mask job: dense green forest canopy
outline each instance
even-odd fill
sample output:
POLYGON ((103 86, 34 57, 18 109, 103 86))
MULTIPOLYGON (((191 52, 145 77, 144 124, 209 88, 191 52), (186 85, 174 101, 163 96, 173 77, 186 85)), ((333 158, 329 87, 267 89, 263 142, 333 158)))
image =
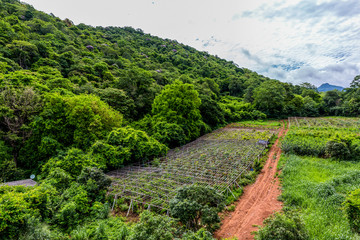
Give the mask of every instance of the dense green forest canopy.
MULTIPOLYGON (((355 77, 351 87, 342 92, 335 90, 320 94, 312 84, 306 83, 295 85, 270 79, 225 60, 169 39, 163 39, 146 34, 142 30, 129 27, 94 27, 83 24, 75 25, 68 19, 62 20, 54 16, 36 10, 31 6, 15 0, 2 0, 0 6, 0 106, 0 130, 3 159, 1 163, 2 168, 13 166, 18 172, 17 177, 27 176, 31 172, 41 173, 42 166, 51 158, 66 154, 69 149, 78 149, 91 159, 102 159, 99 165, 105 170, 119 167, 123 164, 143 160, 129 155, 131 147, 128 142, 117 146, 107 143, 110 132, 127 125, 133 128, 125 128, 129 135, 143 136, 154 145, 163 144, 160 149, 172 148, 193 140, 201 135, 226 123, 247 119, 280 118, 292 116, 347 115, 359 115, 359 76, 355 77), (123 159, 116 162, 106 163, 110 155, 114 158, 123 159), (100 152, 105 156, 99 157, 100 152)), ((166 151, 149 148, 152 152, 140 155, 146 159, 166 151)), ((10 180, 14 177, 8 176, 1 180, 10 180)))
MULTIPOLYGON (((42 185, 30 191, 20 189, 2 189, 0 203, 7 202, 8 196, 16 196, 20 205, 24 203, 24 210, 13 208, 19 217, 0 225, 0 232, 17 235, 16 229, 24 228, 25 214, 38 216, 33 222, 45 220, 59 231, 69 232, 82 221, 84 215, 101 218, 104 211, 105 190, 109 184, 103 173, 133 162, 146 161, 166 154, 169 148, 179 146, 227 123, 248 119, 281 118, 289 116, 358 115, 360 111, 360 76, 356 76, 350 87, 341 92, 335 90, 320 94, 311 83, 296 85, 267 78, 234 63, 195 49, 173 40, 159 38, 130 27, 94 27, 83 24, 75 25, 68 19, 64 20, 37 10, 16 0, 0 0, 0 181, 7 181, 26 178, 35 173, 42 185), (53 202, 61 201, 60 206, 53 202)), ((119 227, 122 223, 111 222, 119 227)))

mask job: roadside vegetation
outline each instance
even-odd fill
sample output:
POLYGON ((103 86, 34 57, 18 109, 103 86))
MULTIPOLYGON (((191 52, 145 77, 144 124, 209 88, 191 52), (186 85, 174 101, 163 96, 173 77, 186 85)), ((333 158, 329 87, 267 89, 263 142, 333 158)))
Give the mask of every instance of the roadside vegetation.
POLYGON ((274 239, 276 238, 265 238, 277 234, 277 239, 287 239, 288 234, 293 234, 297 232, 291 229, 295 226, 295 221, 302 225, 301 231, 296 239, 358 239, 360 217, 359 212, 360 166, 356 147, 359 140, 358 130, 360 122, 358 118, 332 118, 290 119, 291 128, 282 143, 285 154, 282 155, 279 166, 282 171, 281 175, 283 192, 280 198, 284 203, 283 213, 274 216, 266 221, 266 226, 260 229, 257 239, 274 239), (280 228, 284 229, 280 234, 275 232, 280 228), (322 149, 320 154, 316 149, 322 149))

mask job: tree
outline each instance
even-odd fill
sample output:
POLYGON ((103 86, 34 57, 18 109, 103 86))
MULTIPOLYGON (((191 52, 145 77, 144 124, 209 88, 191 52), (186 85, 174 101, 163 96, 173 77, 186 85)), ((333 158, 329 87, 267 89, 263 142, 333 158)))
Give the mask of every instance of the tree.
POLYGON ((7 88, 3 89, 0 94, 0 116, 7 132, 3 135, 7 141, 11 146, 13 150, 13 159, 16 165, 18 164, 18 155, 21 148, 25 142, 30 136, 32 132, 28 125, 32 119, 32 117, 40 111, 42 107, 42 102, 39 95, 30 87, 27 87, 23 89, 19 89, 7 88))
POLYGON ((88 167, 86 167, 82 169, 81 174, 77 177, 77 182, 84 186, 84 187, 87 192, 89 197, 93 202, 98 201, 103 201, 105 197, 107 189, 111 184, 111 179, 100 170, 100 169, 88 167))
POLYGON ((360 75, 357 75, 357 77, 356 75, 350 85, 351 88, 359 88, 360 86, 360 75))
POLYGON ((337 89, 329 91, 326 92, 324 97, 323 98, 324 104, 325 102, 325 107, 329 109, 336 106, 340 105, 341 98, 340 93, 337 89))
POLYGON ((194 85, 180 82, 181 81, 175 81, 173 84, 165 86, 161 93, 156 97, 152 106, 152 112, 155 118, 170 123, 174 123, 180 125, 184 130, 188 141, 194 139, 200 135, 200 130, 202 123, 201 116, 199 108, 201 104, 198 92, 194 89, 194 85))
POLYGON ((131 153, 129 159, 123 159, 127 162, 138 162, 143 161, 150 160, 155 157, 161 156, 166 154, 168 149, 166 146, 160 143, 155 139, 149 136, 143 131, 134 129, 128 126, 121 128, 117 128, 110 132, 107 138, 106 143, 113 146, 122 148, 126 149, 131 153))
POLYGON ((80 149, 72 148, 65 152, 60 152, 57 156, 50 159, 43 167, 43 173, 44 175, 48 175, 53 169, 58 168, 62 169, 72 177, 75 178, 73 177, 79 176, 83 169, 87 167, 96 167, 99 165, 98 164, 94 162, 91 158, 82 151, 80 149))
POLYGON ((129 240, 170 240, 174 239, 174 235, 177 230, 175 227, 175 222, 170 218, 166 216, 157 215, 148 211, 145 211, 140 214, 140 222, 135 225, 132 232, 129 237, 129 240))
POLYGON ((124 89, 130 97, 134 100, 135 106, 135 111, 133 118, 138 119, 142 117, 151 111, 151 105, 157 93, 160 92, 160 86, 156 84, 156 81, 152 78, 152 74, 148 71, 138 68, 133 67, 126 70, 122 71, 120 80, 114 85, 121 89, 124 89))
POLYGON ((193 230, 197 230, 202 227, 206 227, 210 231, 214 231, 220 221, 218 214, 225 207, 224 200, 224 196, 216 192, 213 188, 201 186, 192 185, 190 186, 185 186, 177 190, 177 194, 175 196, 170 202, 170 210, 171 214, 174 218, 178 218, 186 227, 193 230))
POLYGON ((307 82, 304 82, 299 85, 302 89, 303 88, 316 91, 317 93, 317 88, 316 86, 312 84, 307 82))
POLYGON ((285 90, 281 83, 279 81, 273 80, 267 80, 269 81, 264 81, 261 85, 254 90, 254 103, 259 110, 272 117, 278 117, 282 112, 284 108, 285 104, 284 100, 285 94, 285 90))
POLYGON ((33 62, 35 62, 34 58, 38 55, 38 51, 37 46, 33 44, 26 41, 16 40, 14 40, 10 45, 9 43, 6 47, 11 50, 11 56, 18 61, 19 65, 23 68, 27 69, 33 62))

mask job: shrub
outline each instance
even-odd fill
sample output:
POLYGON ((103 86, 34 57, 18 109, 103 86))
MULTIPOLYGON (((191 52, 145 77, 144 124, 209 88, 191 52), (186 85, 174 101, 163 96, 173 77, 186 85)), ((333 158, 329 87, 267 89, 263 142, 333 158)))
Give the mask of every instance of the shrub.
POLYGON ((178 219, 190 229, 194 230, 198 230, 202 227, 206 227, 208 231, 213 231, 218 227, 218 223, 220 223, 220 219, 218 215, 218 212, 222 211, 225 206, 224 201, 225 201, 224 196, 217 193, 213 188, 201 186, 192 185, 190 186, 185 186, 177 190, 177 194, 170 202, 170 211, 172 216, 178 219))
POLYGON ((74 177, 79 176, 83 168, 88 167, 96 167, 99 165, 93 161, 90 157, 81 150, 76 148, 72 148, 65 152, 60 152, 57 156, 50 159, 43 167, 43 171, 44 175, 45 175, 52 171, 53 169, 58 168, 62 169, 72 177, 74 177))
POLYGON ((107 139, 107 143, 114 146, 121 146, 128 149, 131 153, 130 159, 126 160, 136 162, 143 160, 149 160, 155 157, 166 154, 168 149, 166 146, 160 143, 155 139, 148 136, 145 132, 140 130, 136 130, 128 126, 126 127, 114 129, 108 136, 107 139))
POLYGON ((176 231, 175 222, 170 218, 166 216, 157 215, 148 211, 144 211, 144 212, 140 214, 140 222, 135 225, 131 234, 130 235, 129 240, 170 240, 174 239, 174 235, 176 231))
POLYGON ((94 201, 101 201, 105 199, 105 196, 107 188, 111 185, 111 181, 110 177, 106 176, 102 171, 96 168, 85 167, 82 171, 80 175, 77 179, 78 183, 80 183, 84 188, 87 192, 90 199, 94 201))
POLYGON ((182 236, 182 240, 215 240, 212 236, 212 234, 203 228, 202 228, 196 232, 188 232, 186 233, 182 236))
POLYGON ((25 201, 23 193, 9 192, 4 194, 0 198, 0 239, 16 239, 20 232, 24 230, 26 225, 26 219, 31 215, 36 214, 29 209, 29 204, 25 201))
POLYGON ((331 140, 333 141, 328 141, 326 144, 325 150, 327 155, 334 158, 343 160, 348 158, 350 154, 350 151, 346 144, 343 142, 337 141, 331 140))
POLYGON ((359 189, 352 191, 346 198, 346 199, 344 203, 344 207, 345 211, 350 223, 351 228, 355 231, 355 232, 360 233, 360 189, 359 189))
POLYGON ((167 145, 168 147, 173 148, 181 145, 185 143, 186 141, 186 136, 183 129, 178 125, 174 123, 169 123, 161 121, 154 125, 153 129, 154 132, 153 137, 159 141, 160 142, 167 145))
POLYGON ((265 226, 260 227, 259 231, 254 234, 256 234, 255 239, 258 240, 298 240, 309 239, 309 236, 301 219, 297 214, 291 213, 282 214, 276 213, 264 221, 265 226))

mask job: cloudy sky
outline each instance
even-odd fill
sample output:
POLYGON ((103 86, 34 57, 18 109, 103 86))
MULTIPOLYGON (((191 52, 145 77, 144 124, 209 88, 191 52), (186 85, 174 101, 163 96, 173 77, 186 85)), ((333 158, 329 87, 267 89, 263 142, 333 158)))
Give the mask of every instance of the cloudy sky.
POLYGON ((317 86, 326 82, 337 85, 348 87, 353 78, 360 73, 360 0, 354 0, 104 0, 100 1, 90 0, 23 0, 39 10, 53 14, 63 19, 68 17, 76 24, 83 23, 95 26, 131 26, 135 28, 140 28, 146 33, 165 38, 173 39, 201 50, 235 62, 241 67, 245 67, 271 78, 294 83, 309 82, 317 86))

